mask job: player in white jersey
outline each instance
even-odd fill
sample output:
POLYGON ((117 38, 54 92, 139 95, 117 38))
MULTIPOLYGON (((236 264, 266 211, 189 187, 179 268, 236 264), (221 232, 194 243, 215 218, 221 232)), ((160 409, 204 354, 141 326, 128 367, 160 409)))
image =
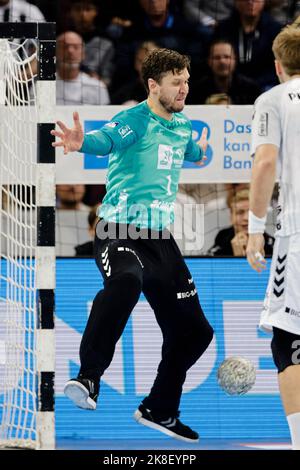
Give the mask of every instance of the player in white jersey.
POLYGON ((250 191, 249 238, 247 249, 247 258, 252 268, 259 272, 265 268, 263 231, 265 226, 267 207, 271 198, 278 170, 280 185, 279 214, 277 224, 276 241, 274 249, 269 282, 260 323, 263 328, 273 330, 272 348, 273 358, 279 373, 278 377, 280 392, 290 430, 293 449, 300 449, 300 276, 300 28, 294 24, 283 29, 274 40, 273 44, 276 72, 281 84, 262 94, 256 101, 252 127, 252 150, 255 155, 250 191))

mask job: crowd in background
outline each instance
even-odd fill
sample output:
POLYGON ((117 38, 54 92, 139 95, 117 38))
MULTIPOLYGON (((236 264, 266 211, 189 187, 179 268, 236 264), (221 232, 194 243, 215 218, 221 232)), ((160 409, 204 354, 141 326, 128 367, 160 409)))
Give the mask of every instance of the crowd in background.
MULTIPOLYGON (((282 26, 293 21, 300 13, 300 1, 291 0, 65 0, 0 0, 0 22, 15 21, 55 21, 57 25, 57 105, 96 105, 119 104, 133 105, 146 99, 146 91, 141 80, 141 65, 144 58, 156 47, 168 47, 191 57, 190 91, 186 104, 253 104, 259 94, 278 84, 273 65, 272 43, 282 26)), ((86 236, 87 219, 89 230, 93 225, 94 206, 98 204, 105 193, 104 187, 92 186, 77 188, 59 187, 57 192, 58 210, 58 227, 71 217, 68 226, 70 230, 58 235, 60 241, 72 238, 71 228, 75 225, 78 233, 70 251, 62 248, 61 254, 74 254, 74 245, 86 236), (84 223, 79 221, 78 212, 84 213, 84 223), (77 237, 82 224, 84 228, 82 237, 77 237)), ((179 195, 200 202, 195 194, 203 192, 200 187, 185 191, 187 185, 180 188, 179 195)), ((242 254, 229 242, 229 252, 223 249, 222 254, 242 254)), ((85 249, 93 250, 89 244, 75 249, 77 254, 86 254, 85 249)), ((218 255, 218 239, 209 253, 218 255)), ((228 222, 232 217, 232 201, 228 205, 228 222)), ((219 194, 224 194, 224 188, 219 189, 219 194)), ((234 237, 233 225, 230 234, 234 237)))
POLYGON ((144 56, 154 47, 165 47, 174 49, 191 57, 191 74, 189 104, 204 104, 209 97, 216 93, 226 93, 231 104, 252 104, 259 93, 277 84, 273 66, 272 41, 283 25, 293 21, 300 12, 300 2, 294 0, 78 0, 0 0, 0 21, 55 21, 57 25, 58 46, 57 63, 59 103, 72 104, 72 100, 84 104, 97 104, 122 104, 128 102, 139 102, 147 97, 140 81, 140 64, 144 56), (70 81, 77 82, 77 86, 70 86, 70 81), (77 63, 80 70, 74 70, 77 63), (83 88, 80 95, 79 85, 83 88))

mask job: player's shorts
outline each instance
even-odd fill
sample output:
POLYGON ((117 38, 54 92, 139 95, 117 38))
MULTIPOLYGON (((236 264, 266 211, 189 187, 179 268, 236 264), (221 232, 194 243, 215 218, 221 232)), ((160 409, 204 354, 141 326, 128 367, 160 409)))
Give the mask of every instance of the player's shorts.
POLYGON ((275 242, 268 286, 260 321, 260 327, 267 330, 272 330, 273 326, 295 334, 300 335, 300 233, 295 234, 287 237, 277 237, 275 242))

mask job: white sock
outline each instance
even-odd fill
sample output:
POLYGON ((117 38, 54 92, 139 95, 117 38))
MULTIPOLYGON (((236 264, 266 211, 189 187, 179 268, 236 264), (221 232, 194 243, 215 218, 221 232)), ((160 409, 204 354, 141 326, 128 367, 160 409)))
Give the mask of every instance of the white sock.
POLYGON ((287 419, 289 426, 291 436, 292 444, 292 449, 295 450, 300 450, 300 412, 299 412, 287 416, 287 419))

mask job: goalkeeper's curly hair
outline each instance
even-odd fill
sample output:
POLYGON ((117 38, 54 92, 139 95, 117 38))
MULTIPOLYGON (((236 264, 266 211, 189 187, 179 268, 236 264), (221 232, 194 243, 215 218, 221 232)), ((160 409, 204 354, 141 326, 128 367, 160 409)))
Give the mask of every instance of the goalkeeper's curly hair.
POLYGON ((144 85, 149 94, 148 79, 152 78, 154 80, 158 83, 160 83, 162 79, 167 73, 171 71, 175 74, 180 72, 186 68, 190 71, 190 57, 181 54, 176 51, 164 48, 160 48, 152 51, 145 59, 142 65, 142 77, 144 85))

